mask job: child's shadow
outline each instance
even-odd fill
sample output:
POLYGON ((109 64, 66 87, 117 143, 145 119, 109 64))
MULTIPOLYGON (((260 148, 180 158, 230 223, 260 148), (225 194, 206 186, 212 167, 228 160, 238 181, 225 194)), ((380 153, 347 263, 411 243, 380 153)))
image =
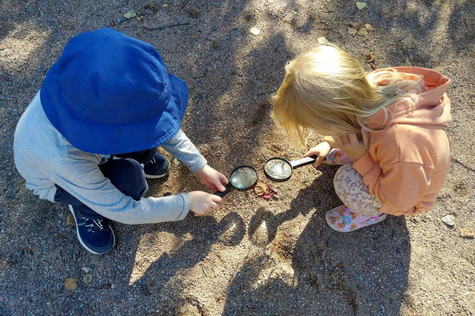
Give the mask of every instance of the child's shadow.
POLYGON ((298 311, 298 315, 398 315, 405 298, 403 294, 407 291, 411 248, 408 232, 403 217, 390 217, 382 223, 347 234, 335 232, 326 226, 323 214, 316 213, 310 220, 293 247, 289 247, 287 256, 282 260, 263 252, 256 252, 243 266, 230 285, 223 315, 256 314, 266 311, 276 315, 285 314, 290 310, 298 311), (276 269, 276 260, 286 261, 291 258, 291 269, 276 269), (269 274, 273 276, 263 279, 261 275, 269 274))
POLYGON ((390 315, 399 314, 406 290, 411 251, 409 237, 404 218, 390 216, 384 222, 347 234, 335 232, 326 225, 323 212, 341 203, 333 189, 333 175, 338 167, 322 167, 323 174, 319 177, 307 188, 301 191, 292 202, 289 210, 275 215, 261 207, 250 222, 249 231, 250 239, 260 241, 264 247, 275 239, 279 226, 301 214, 306 215, 315 207, 318 211, 313 215, 293 247, 289 248, 287 258, 291 258, 294 279, 289 286, 288 280, 273 277, 266 281, 259 280, 260 276, 275 266, 275 259, 259 252, 249 260, 236 275, 228 290, 228 297, 223 315, 252 314, 270 310, 274 314, 283 314, 294 308, 301 314, 336 315, 390 315), (259 233, 263 226, 267 229, 267 239, 251 238, 259 233), (290 298, 282 303, 283 296, 290 298), (281 293, 275 296, 269 293, 281 293), (255 284, 261 284, 257 289, 255 284))
POLYGON ((262 246, 273 241, 280 225, 295 218, 300 214, 305 216, 315 208, 319 211, 326 210, 338 205, 339 200, 334 191, 333 186, 333 177, 339 166, 324 165, 320 167, 322 174, 316 178, 310 186, 300 191, 296 197, 292 200, 290 207, 287 211, 274 215, 263 207, 259 208, 251 220, 248 226, 248 232, 251 242, 258 243, 262 246), (262 238, 258 236, 261 232, 264 226, 266 230, 266 237, 262 238))
POLYGON ((220 243, 226 246, 233 246, 239 244, 245 235, 245 225, 243 219, 235 212, 227 214, 218 223, 214 217, 207 216, 201 217, 196 217, 189 219, 192 223, 185 220, 186 222, 175 225, 173 232, 178 238, 189 234, 193 237, 184 242, 176 251, 171 254, 164 252, 157 261, 153 262, 139 281, 138 285, 142 287, 142 292, 148 294, 155 294, 168 285, 180 270, 185 270, 194 266, 205 259, 214 243, 220 243))

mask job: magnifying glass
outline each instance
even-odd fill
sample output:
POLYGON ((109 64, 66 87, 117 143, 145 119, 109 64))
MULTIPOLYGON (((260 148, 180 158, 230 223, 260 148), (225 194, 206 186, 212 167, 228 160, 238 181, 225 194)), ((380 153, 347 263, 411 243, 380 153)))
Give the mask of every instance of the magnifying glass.
POLYGON ((272 180, 280 182, 287 181, 292 175, 295 168, 310 164, 315 162, 317 156, 308 156, 310 157, 305 157, 298 160, 290 161, 284 158, 280 157, 274 157, 267 160, 264 166, 264 172, 267 177, 272 180))
POLYGON ((223 197, 235 188, 242 191, 247 190, 253 187, 257 184, 258 180, 258 174, 255 168, 251 166, 246 165, 242 165, 235 168, 231 173, 229 179, 229 183, 225 187, 225 191, 219 191, 212 193, 218 196, 223 197))

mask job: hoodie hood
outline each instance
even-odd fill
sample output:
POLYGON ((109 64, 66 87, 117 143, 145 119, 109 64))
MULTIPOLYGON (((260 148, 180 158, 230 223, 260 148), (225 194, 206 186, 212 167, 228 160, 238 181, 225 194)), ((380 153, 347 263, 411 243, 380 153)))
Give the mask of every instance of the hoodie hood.
MULTIPOLYGON (((451 121, 450 106, 450 101, 445 92, 451 80, 436 71, 428 69, 416 67, 395 67, 394 69, 401 74, 404 79, 419 81, 419 85, 420 91, 417 95, 416 103, 414 105, 411 101, 403 99, 393 104, 387 108, 390 125, 395 124, 432 125, 438 125, 442 126, 451 121)), ((385 122, 385 112, 382 110, 365 120, 365 124, 369 127, 374 129, 381 128, 381 122, 385 122)))

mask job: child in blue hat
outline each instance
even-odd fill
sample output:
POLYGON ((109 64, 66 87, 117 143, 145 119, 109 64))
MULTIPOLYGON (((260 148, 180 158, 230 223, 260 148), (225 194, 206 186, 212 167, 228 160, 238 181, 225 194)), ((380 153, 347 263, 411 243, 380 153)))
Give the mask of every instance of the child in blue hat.
POLYGON ((222 200, 219 196, 204 192, 198 191, 157 198, 144 196, 148 189, 146 178, 158 178, 166 175, 170 168, 170 162, 157 152, 157 146, 161 147, 180 160, 213 191, 224 191, 228 181, 224 175, 209 166, 206 160, 180 128, 188 101, 188 90, 185 82, 169 73, 160 55, 153 46, 111 29, 101 29, 96 31, 83 33, 70 40, 58 61, 51 67, 40 89, 18 122, 14 139, 14 155, 16 168, 26 180, 26 187, 41 198, 56 202, 67 203, 75 219, 78 238, 81 244, 91 253, 102 254, 109 252, 115 246, 115 235, 107 220, 112 220, 127 224, 140 224, 182 220, 190 210, 199 215, 207 214, 219 206, 222 200))

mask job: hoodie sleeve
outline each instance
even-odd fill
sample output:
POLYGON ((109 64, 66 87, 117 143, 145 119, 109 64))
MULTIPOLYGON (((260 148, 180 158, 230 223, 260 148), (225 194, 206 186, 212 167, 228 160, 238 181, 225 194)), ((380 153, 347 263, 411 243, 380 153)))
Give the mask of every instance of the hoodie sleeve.
POLYGON ((362 175, 364 183, 368 186, 369 192, 377 197, 383 204, 379 212, 395 215, 401 215, 414 208, 417 203, 424 195, 429 187, 431 170, 424 168, 421 164, 408 162, 396 162, 382 167, 373 160, 368 152, 352 166, 362 175))

